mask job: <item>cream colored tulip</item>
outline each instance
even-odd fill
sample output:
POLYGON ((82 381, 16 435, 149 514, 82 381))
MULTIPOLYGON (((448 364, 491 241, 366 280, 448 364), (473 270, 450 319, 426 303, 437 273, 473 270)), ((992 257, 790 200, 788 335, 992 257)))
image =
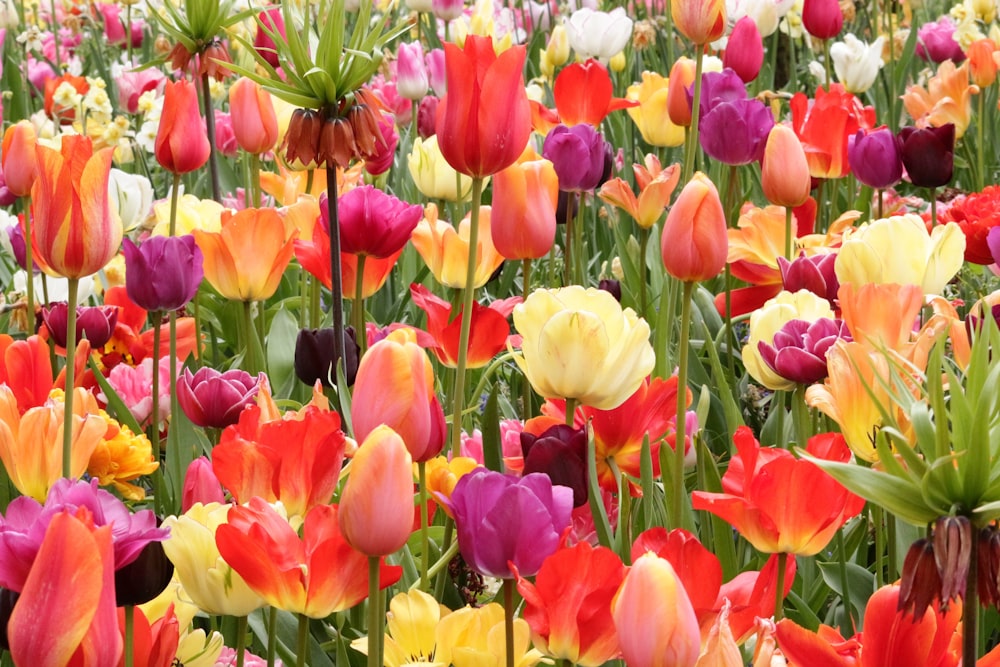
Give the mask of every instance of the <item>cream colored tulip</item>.
POLYGON ((415 186, 426 198, 450 201, 466 201, 471 193, 472 179, 468 176, 458 174, 445 160, 439 148, 436 135, 424 140, 417 138, 414 142, 408 160, 408 167, 415 186))

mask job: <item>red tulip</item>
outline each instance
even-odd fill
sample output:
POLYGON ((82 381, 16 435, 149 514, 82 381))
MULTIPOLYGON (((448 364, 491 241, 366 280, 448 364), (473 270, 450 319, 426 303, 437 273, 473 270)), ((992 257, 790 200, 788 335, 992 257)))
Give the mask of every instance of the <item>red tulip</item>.
POLYGON ((166 83, 162 112, 154 146, 154 153, 157 161, 165 169, 174 174, 188 173, 202 167, 208 159, 211 150, 203 120, 199 112, 197 93, 194 84, 185 80, 166 83))
POLYGON ((554 83, 553 94, 556 107, 561 123, 568 126, 585 123, 597 127, 611 111, 638 106, 639 102, 613 96, 612 82, 605 66, 593 59, 589 59, 585 62, 570 64, 561 70, 554 83))

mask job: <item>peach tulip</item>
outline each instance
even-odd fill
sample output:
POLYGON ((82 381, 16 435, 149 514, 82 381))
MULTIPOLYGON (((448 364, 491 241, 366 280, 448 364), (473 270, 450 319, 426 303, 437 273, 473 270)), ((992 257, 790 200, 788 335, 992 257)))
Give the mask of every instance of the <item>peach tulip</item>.
POLYGON ((703 172, 697 172, 685 186, 667 215, 663 228, 661 240, 662 259, 668 273, 682 282, 694 282, 710 279, 719 274, 725 266, 728 250, 727 228, 724 210, 717 190, 713 182, 703 172))
POLYGON ((23 120, 8 127, 4 134, 2 146, 2 164, 6 185, 14 195, 21 197, 29 195, 38 172, 38 166, 35 148, 37 138, 35 129, 31 121, 23 120))
POLYGON ((234 83, 229 92, 230 107, 234 132, 237 142, 247 153, 258 154, 266 152, 273 148, 278 139, 278 127, 276 115, 270 95, 258 84, 245 76, 234 83))
POLYGON ((769 202, 775 205, 793 208, 801 205, 808 199, 811 188, 811 176, 804 148, 793 130, 786 125, 775 125, 768 136, 761 168, 762 185, 765 196, 769 202))
POLYGON ((508 259, 535 259, 545 256, 553 245, 556 228, 556 212, 558 200, 558 180, 552 162, 536 155, 533 159, 516 163, 494 175, 493 182, 493 201, 491 227, 492 241, 498 252, 508 259))
POLYGON ((674 0, 671 6, 671 13, 676 29, 698 47, 717 40, 722 37, 727 27, 726 4, 723 0, 674 0))

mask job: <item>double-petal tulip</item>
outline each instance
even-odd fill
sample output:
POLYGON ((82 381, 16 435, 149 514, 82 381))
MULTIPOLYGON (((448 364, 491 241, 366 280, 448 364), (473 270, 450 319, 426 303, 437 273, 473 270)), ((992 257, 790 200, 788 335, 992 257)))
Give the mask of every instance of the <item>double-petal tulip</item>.
POLYGON ((802 385, 806 385, 823 380, 827 374, 827 366, 826 353, 838 339, 851 340, 850 335, 843 321, 826 318, 820 318, 812 322, 796 319, 788 321, 775 334, 770 344, 763 341, 758 342, 758 352, 768 367, 780 376, 792 382, 802 385))
POLYGON ((670 198, 679 181, 680 169, 678 164, 671 165, 664 169, 655 155, 649 154, 645 157, 644 164, 633 164, 633 171, 639 191, 638 197, 622 178, 614 178, 603 184, 598 194, 602 200, 624 210, 642 229, 650 229, 659 219, 663 212, 669 204, 670 198))
MULTIPOLYGON (((762 448, 748 427, 740 427, 734 436, 737 452, 722 480, 723 494, 695 491, 692 496, 692 506, 697 510, 706 510, 728 521, 757 549, 765 553, 781 553, 812 556, 825 547, 839 528, 862 509, 864 502, 811 462, 797 459, 787 450, 762 448)), ((851 455, 841 439, 839 446, 830 446, 826 439, 818 436, 810 439, 807 450, 818 458, 846 461, 851 455)))
POLYGON ((254 81, 242 76, 230 88, 229 97, 233 131, 237 142, 244 151, 253 154, 260 154, 271 150, 277 142, 279 129, 276 113, 269 93, 254 81))
POLYGON ((352 547, 368 557, 384 556, 394 553, 405 545, 412 531, 413 521, 412 511, 414 494, 413 481, 413 460, 401 437, 387 425, 380 425, 367 435, 353 457, 348 480, 341 495, 338 522, 345 539, 352 547))
POLYGON ((559 192, 558 176, 551 161, 536 155, 530 156, 495 174, 493 178, 493 204, 491 212, 491 235, 494 247, 506 259, 537 259, 547 254, 553 245, 556 229, 556 214, 559 192))
POLYGON ((248 373, 238 369, 221 372, 205 365, 194 373, 190 369, 186 369, 177 377, 177 392, 180 405, 186 416, 195 424, 202 427, 221 428, 237 423, 244 408, 252 404, 265 375, 261 374, 255 378, 248 373))
POLYGON ((196 229, 193 234, 204 256, 204 277, 225 298, 242 301, 264 300, 273 295, 294 252, 294 241, 298 232, 290 227, 275 209, 250 209, 239 210, 236 214, 223 213, 220 232, 211 233, 196 229))
POLYGON ((524 618, 531 628, 534 645, 546 655, 586 667, 597 667, 619 655, 618 639, 611 613, 611 602, 622 582, 627 571, 617 554, 604 546, 592 547, 589 543, 581 542, 569 548, 561 549, 545 560, 533 583, 522 577, 518 577, 517 589, 525 599, 524 618))
POLYGON ((985 187, 981 192, 958 196, 951 201, 946 210, 941 213, 938 218, 939 223, 956 222, 966 238, 965 257, 966 261, 987 266, 995 262, 994 254, 991 250, 987 240, 993 228, 1000 225, 1000 187, 994 185, 985 187))
POLYGON ((530 577, 538 572, 546 558, 557 549, 563 532, 570 524, 572 505, 572 489, 554 485, 545 474, 535 473, 519 478, 480 468, 463 476, 455 486, 448 504, 455 519, 460 552, 468 566, 483 575, 507 579, 516 577, 511 564, 519 575, 530 577))
POLYGON ((167 81, 164 90, 163 108, 158 127, 154 148, 154 154, 158 163, 165 169, 174 174, 184 174, 200 168, 207 162, 211 150, 204 122, 199 112, 198 99, 195 84, 186 80, 180 80, 175 82, 167 81))
POLYGON ((623 309, 610 293, 593 288, 571 287, 536 291, 514 309, 513 317, 516 330, 523 336, 521 353, 513 357, 534 389, 545 398, 568 398, 598 409, 612 409, 622 404, 640 385, 653 368, 655 357, 649 341, 649 325, 629 308, 623 309))
POLYGON ((623 7, 617 7, 608 12, 594 10, 589 7, 581 7, 572 13, 568 20, 564 23, 568 40, 572 49, 580 59, 594 58, 605 63, 625 48, 632 34, 633 21, 628 16, 623 7))
POLYGON ((698 171, 684 187, 668 213, 662 230, 661 241, 662 260, 668 273, 679 281, 692 282, 706 280, 717 276, 725 266, 728 251, 725 213, 715 185, 704 173, 698 171))
MULTIPOLYGON (((425 208, 425 216, 414 229, 411 239, 414 246, 438 282, 445 286, 460 289, 466 289, 468 254, 469 256, 470 217, 466 216, 459 224, 458 229, 448 222, 438 218, 438 209, 433 203, 425 208)), ((491 207, 484 206, 479 209, 479 226, 477 243, 475 251, 477 263, 473 287, 478 288, 483 286, 505 258, 494 247, 491 236, 491 207)))
MULTIPOLYGON (((231 506, 228 511, 228 521, 216 530, 215 542, 222 557, 247 584, 254 591, 273 607, 313 618, 323 618, 335 612, 351 608, 366 598, 368 593, 368 558, 350 546, 338 527, 338 516, 343 512, 334 505, 316 505, 305 516, 301 537, 275 508, 259 498, 252 498, 248 506, 231 506)), ((402 568, 382 565, 379 578, 380 588, 398 581, 402 568)))
POLYGON ((837 78, 849 92, 856 94, 863 94, 873 85, 882 67, 882 55, 885 38, 881 36, 874 40, 870 45, 860 40, 853 33, 846 33, 841 41, 835 42, 830 48, 830 56, 837 78))
MULTIPOLYGON (((423 216, 423 209, 418 205, 410 205, 387 193, 370 185, 364 185, 350 190, 339 197, 338 205, 341 246, 341 253, 364 255, 384 259, 393 255, 403 248, 414 229, 423 216)), ((320 207, 324 227, 329 230, 328 208, 321 196, 320 207)))
POLYGON ((451 43, 444 44, 447 87, 448 91, 438 109, 436 132, 441 152, 447 162, 460 173, 479 178, 491 175, 513 164, 526 146, 531 129, 531 111, 524 85, 523 72, 525 47, 515 46, 496 56, 491 38, 469 34, 462 49, 451 43))
POLYGON ((137 305, 148 311, 171 311, 180 309, 193 298, 203 277, 203 256, 192 235, 174 237, 152 236, 145 240, 140 247, 127 238, 123 242, 126 271, 126 288, 129 298, 137 305))
POLYGON ((119 250, 123 233, 121 222, 111 208, 108 191, 113 149, 107 148, 94 153, 90 138, 78 136, 65 136, 59 151, 37 145, 38 175, 32 187, 33 243, 35 261, 58 276, 75 279, 91 275, 103 268, 119 250))
POLYGON ((351 414, 355 438, 363 441, 381 425, 387 425, 399 434, 414 460, 418 462, 425 461, 437 455, 444 445, 445 427, 443 412, 435 392, 433 370, 425 352, 415 341, 416 337, 412 330, 398 329, 370 347, 360 363, 352 396, 351 414))

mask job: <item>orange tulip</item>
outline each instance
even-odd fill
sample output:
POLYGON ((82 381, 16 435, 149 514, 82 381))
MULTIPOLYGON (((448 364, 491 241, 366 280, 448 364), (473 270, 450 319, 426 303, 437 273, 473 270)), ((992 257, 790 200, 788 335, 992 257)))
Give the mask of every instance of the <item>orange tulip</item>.
POLYGON ((558 201, 558 180, 554 167, 550 161, 533 154, 532 159, 518 162, 495 174, 493 178, 493 199, 492 216, 490 228, 493 244, 498 252, 507 259, 535 259, 545 256, 553 246, 556 228, 556 212, 558 201))
POLYGON ((671 6, 671 13, 676 29, 698 47, 717 40, 722 37, 727 26, 726 7, 724 0, 675 0, 671 6))
MULTIPOLYGON (((425 218, 419 222, 411 237, 411 241, 440 284, 458 289, 464 289, 466 284, 469 249, 470 217, 466 216, 461 222, 457 230, 449 222, 439 219, 437 207, 431 203, 425 210, 425 218)), ((482 287, 504 259, 494 246, 491 238, 492 212, 490 207, 483 205, 480 209, 479 228, 476 251, 477 264, 473 287, 482 287)))
POLYGON ((979 94, 979 86, 970 83, 968 62, 957 67, 950 59, 939 64, 936 74, 929 79, 925 88, 915 84, 908 87, 902 97, 904 107, 918 127, 941 127, 949 123, 955 124, 955 140, 961 139, 971 122, 972 112, 972 95, 979 94))
POLYGON ((33 184, 37 176, 38 166, 35 148, 37 137, 33 124, 29 121, 23 120, 8 127, 4 135, 2 145, 2 166, 6 184, 14 195, 21 197, 29 195, 33 184))
POLYGON ((992 39, 981 39, 972 43, 967 50, 970 77, 973 83, 981 88, 987 88, 995 82, 997 77, 997 63, 994 58, 998 48, 992 39))
POLYGON ((662 259, 667 272, 682 282, 694 282, 716 277, 725 265, 728 251, 727 227, 724 210, 715 185, 704 173, 698 171, 685 186, 669 212, 663 227, 661 242, 662 259))
POLYGON ((64 667, 74 659, 85 667, 104 667, 117 664, 124 648, 119 632, 115 604, 114 567, 111 525, 94 528, 93 517, 82 507, 75 516, 66 511, 56 514, 50 522, 21 594, 8 622, 7 632, 12 658, 16 664, 38 667, 64 667))
POLYGON ((663 169, 657 157, 651 154, 646 156, 644 165, 633 164, 633 169, 640 192, 638 198, 622 178, 614 178, 606 182, 598 193, 601 199, 623 210, 632 217, 641 228, 650 229, 659 219, 663 212, 669 204, 670 198, 680 178, 680 166, 675 164, 663 169))
POLYGON ((597 127, 611 111, 637 106, 638 102, 622 98, 613 98, 613 87, 611 79, 605 66, 592 58, 582 63, 573 63, 562 69, 556 78, 553 89, 553 95, 560 122, 568 126, 584 123, 597 127))
POLYGON ((875 112, 873 106, 864 107, 859 99, 847 91, 842 84, 834 83, 827 90, 821 87, 816 91, 815 98, 811 103, 804 93, 796 93, 789 104, 792 114, 793 129, 803 145, 811 175, 816 178, 840 178, 849 172, 847 149, 849 137, 854 136, 859 128, 873 128, 875 124, 875 112))
POLYGON ((123 233, 121 222, 112 211, 108 193, 108 186, 113 153, 112 147, 94 153, 90 138, 72 135, 63 137, 60 152, 37 145, 38 176, 32 187, 33 227, 33 244, 34 258, 52 273, 67 278, 76 279, 94 274, 104 267, 119 250, 123 233))
POLYGON ((350 473, 340 500, 338 520, 345 539, 351 546, 369 557, 389 555, 402 548, 412 532, 414 487, 413 480, 413 460, 399 435, 388 426, 380 425, 366 437, 353 458, 350 473))
POLYGON ((194 236, 204 256, 204 274, 209 283, 225 298, 242 301, 264 300, 273 295, 293 254, 297 230, 291 230, 276 210, 248 208, 234 214, 223 212, 220 232, 211 233, 195 229, 194 236))
POLYGON ((167 80, 164 92, 163 106, 153 150, 157 161, 164 169, 174 174, 184 174, 200 168, 207 162, 211 150, 204 122, 199 112, 197 93, 194 83, 184 80, 173 82, 167 80))
POLYGON ((393 429, 400 437, 415 461, 425 461, 437 455, 443 447, 446 429, 442 409, 435 393, 433 370, 425 351, 416 343, 414 330, 398 329, 371 347, 361 360, 352 396, 351 414, 355 438, 366 441, 383 423, 393 429))
POLYGON ((37 335, 29 336, 27 340, 14 341, 12 337, 6 334, 0 334, 0 384, 5 384, 10 387, 16 399, 18 410, 22 414, 30 408, 40 406, 46 401, 53 386, 53 376, 48 345, 37 335))
POLYGON ((768 136, 761 168, 762 185, 765 196, 771 204, 793 208, 801 205, 808 199, 811 188, 811 177, 805 151, 799 139, 790 127, 778 124, 774 126, 768 136))
POLYGON ((692 104, 687 98, 687 90, 694 82, 696 71, 696 62, 688 57, 680 57, 671 67, 668 83, 668 94, 667 109, 670 120, 676 125, 684 127, 690 126, 692 117, 692 104))
POLYGON ((270 95, 257 83, 243 76, 233 84, 229 92, 230 107, 233 129, 238 145, 245 151, 252 154, 259 154, 271 150, 277 142, 278 134, 277 118, 270 95))

